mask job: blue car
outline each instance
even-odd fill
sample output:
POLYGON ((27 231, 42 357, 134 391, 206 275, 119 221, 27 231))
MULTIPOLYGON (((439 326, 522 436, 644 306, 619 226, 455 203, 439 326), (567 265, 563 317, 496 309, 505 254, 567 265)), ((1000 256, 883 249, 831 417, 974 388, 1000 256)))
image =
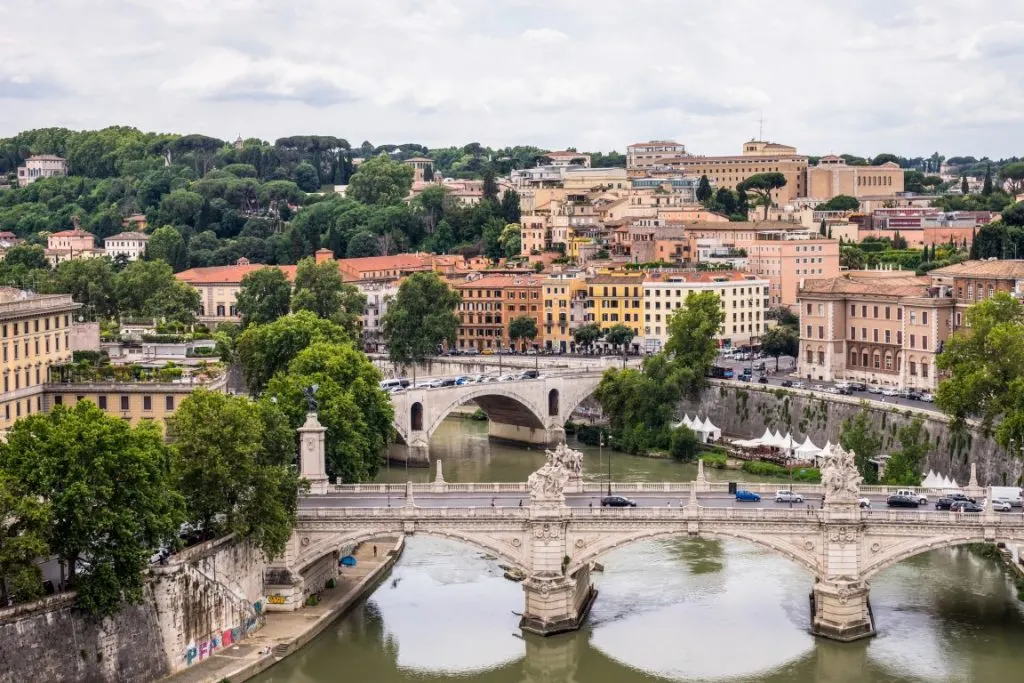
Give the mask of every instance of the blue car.
POLYGON ((737 489, 735 496, 735 501, 758 502, 762 501, 760 495, 743 489, 737 489))

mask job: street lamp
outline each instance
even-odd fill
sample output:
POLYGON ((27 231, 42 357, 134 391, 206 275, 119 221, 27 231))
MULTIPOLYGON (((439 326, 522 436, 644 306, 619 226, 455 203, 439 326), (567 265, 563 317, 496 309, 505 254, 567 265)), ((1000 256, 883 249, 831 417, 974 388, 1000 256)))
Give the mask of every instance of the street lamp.
POLYGON ((789 452, 790 456, 788 466, 790 477, 790 494, 789 498, 790 508, 792 509, 794 500, 793 479, 793 461, 795 456, 793 444, 791 438, 789 446, 789 452))
MULTIPOLYGON (((609 458, 608 463, 608 484, 607 495, 612 496, 612 469, 611 465, 612 459, 612 451, 610 450, 609 458)), ((611 435, 608 435, 609 446, 611 447, 611 443, 612 439, 611 435)))

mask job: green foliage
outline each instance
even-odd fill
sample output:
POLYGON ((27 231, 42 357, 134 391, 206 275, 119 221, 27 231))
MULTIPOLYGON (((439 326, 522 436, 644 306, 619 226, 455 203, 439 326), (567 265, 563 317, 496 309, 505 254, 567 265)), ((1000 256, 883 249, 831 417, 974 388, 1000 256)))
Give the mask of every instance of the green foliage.
POLYGON ((1014 162, 1003 166, 999 172, 999 177, 1007 184, 1010 195, 1015 196, 1024 192, 1024 162, 1014 162))
POLYGON ((199 291, 175 278, 171 266, 161 261, 147 261, 139 260, 131 263, 127 268, 117 275, 114 287, 117 298, 117 310, 123 316, 142 318, 151 318, 189 324, 193 323, 200 306, 199 291))
POLYGON ((877 471, 869 461, 879 455, 882 445, 882 437, 875 430, 872 424, 868 408, 864 405, 855 417, 845 420, 842 424, 840 436, 840 443, 843 448, 854 453, 856 463, 865 483, 870 484, 876 483, 877 477, 877 471))
POLYGON ((509 324, 509 334, 510 340, 514 343, 520 340, 526 341, 535 339, 538 333, 536 321, 533 317, 527 316, 519 316, 511 320, 509 324))
POLYGON ((348 196, 364 204, 371 205, 380 205, 395 204, 404 200, 410 191, 415 171, 411 166, 392 160, 384 153, 362 163, 351 179, 347 191, 348 196))
POLYGON ((108 416, 90 402, 82 400, 71 409, 56 405, 50 413, 31 415, 13 424, 5 444, 0 445, 0 470, 6 471, 17 483, 18 492, 47 502, 50 517, 49 546, 69 572, 69 582, 78 591, 78 605, 97 618, 113 614, 123 602, 138 602, 142 599, 143 571, 153 550, 173 540, 182 518, 182 500, 173 482, 173 456, 156 425, 147 421, 134 428, 119 418, 108 416))
POLYGON ((326 456, 328 473, 340 481, 356 482, 369 480, 376 476, 392 432, 393 410, 387 396, 379 387, 382 376, 365 355, 348 343, 318 341, 298 353, 289 364, 286 372, 277 372, 268 384, 266 392, 268 400, 275 400, 285 413, 292 428, 298 428, 305 419, 307 404, 303 390, 314 385, 318 387, 316 394, 319 420, 326 429, 326 456))
POLYGON ((295 441, 294 434, 283 412, 269 401, 255 402, 246 397, 235 396, 199 389, 182 401, 174 416, 168 420, 168 436, 178 455, 177 474, 184 497, 187 520, 206 535, 213 536, 229 532, 248 538, 270 558, 278 557, 283 551, 296 519, 299 481, 294 464, 295 441))
POLYGON ((604 338, 606 342, 610 344, 616 349, 620 347, 627 347, 635 336, 632 328, 622 324, 616 324, 604 332, 604 338))
POLYGON ((48 555, 49 549, 47 542, 51 510, 46 501, 25 493, 17 480, 4 470, 0 468, 0 604, 7 605, 11 601, 20 603, 30 601, 42 595, 42 575, 36 559, 48 555))
POLYGON ((344 283, 337 265, 333 260, 317 263, 310 257, 299 262, 296 271, 292 304, 294 312, 309 311, 321 318, 332 320, 345 328, 351 338, 356 338, 359 317, 364 313, 366 301, 365 296, 353 285, 344 283))
POLYGON ((900 446, 900 450, 892 454, 886 465, 882 483, 896 485, 919 486, 922 478, 921 470, 924 460, 931 449, 928 435, 920 418, 916 418, 908 424, 901 427, 897 431, 897 440, 900 446))
POLYGON ((579 327, 573 331, 573 337, 576 344, 581 347, 590 349, 596 341, 603 335, 600 326, 596 323, 589 323, 579 327))
POLYGON ((395 299, 391 302, 381 321, 383 335, 393 362, 403 365, 421 362, 436 352, 439 345, 446 344, 450 347, 454 345, 460 318, 454 313, 461 300, 460 294, 451 288, 434 272, 417 272, 402 281, 395 299))
POLYGON ((670 364, 674 382, 679 388, 682 396, 695 396, 706 384, 706 376, 717 355, 717 345, 715 337, 722 325, 725 317, 718 295, 713 292, 689 292, 683 308, 676 311, 668 321, 669 338, 664 350, 670 364))
POLYGON ((954 424, 962 427, 969 418, 979 419, 985 429, 995 428, 995 438, 1000 445, 1018 455, 1018 448, 1011 448, 1012 444, 1024 444, 1024 326, 1024 308, 1018 300, 1006 293, 1000 292, 971 306, 965 315, 964 326, 950 336, 937 360, 938 368, 946 374, 937 391, 935 404, 953 418, 954 424))
POLYGON ((752 191, 758 198, 758 203, 764 206, 764 216, 767 220, 768 210, 773 204, 770 192, 783 187, 788 183, 785 177, 782 173, 774 172, 767 172, 752 175, 737 185, 737 187, 745 192, 752 191))
POLYGON ((846 195, 838 195, 825 202, 817 206, 815 210, 822 211, 855 211, 859 209, 860 203, 856 198, 846 195))
POLYGON ((249 273, 241 280, 239 292, 236 297, 236 307, 241 317, 241 323, 244 328, 255 323, 256 325, 270 323, 289 313, 291 302, 291 286, 282 270, 268 266, 249 273))
POLYGON ((250 326, 238 337, 235 348, 249 390, 254 394, 260 394, 275 374, 284 370, 301 351, 316 342, 344 343, 351 340, 344 328, 335 322, 317 317, 313 312, 303 311, 281 317, 268 324, 250 326))
POLYGON ((669 451, 673 459, 679 462, 690 461, 694 459, 700 451, 701 443, 699 439, 693 431, 684 425, 681 425, 671 430, 669 445, 669 451))
POLYGON ((799 337, 797 332, 792 328, 781 324, 767 330, 761 337, 761 345, 763 352, 776 358, 776 371, 778 371, 778 362, 781 355, 796 357, 799 351, 799 337))
POLYGON ((710 183, 706 175, 702 175, 699 182, 696 192, 696 199, 702 203, 707 203, 712 198, 713 194, 710 183))

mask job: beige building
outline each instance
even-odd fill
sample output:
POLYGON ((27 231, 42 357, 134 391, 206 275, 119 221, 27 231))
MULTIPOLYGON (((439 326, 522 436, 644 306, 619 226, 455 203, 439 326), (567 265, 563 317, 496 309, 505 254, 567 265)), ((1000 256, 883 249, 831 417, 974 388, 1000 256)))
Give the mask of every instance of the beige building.
POLYGON ((807 169, 807 197, 819 200, 827 200, 839 195, 856 197, 894 195, 904 192, 904 170, 891 161, 878 166, 849 166, 843 158, 832 155, 821 157, 817 166, 807 169))
POLYGON ((736 156, 690 156, 681 164, 687 176, 699 177, 705 174, 715 187, 735 190, 738 184, 756 174, 777 172, 782 174, 787 182, 785 186, 772 192, 773 203, 784 206, 793 199, 806 196, 808 161, 806 156, 797 155, 794 147, 767 142, 753 140, 744 144, 742 155, 736 156))
POLYGON ((403 163, 412 167, 414 171, 414 183, 421 183, 426 182, 425 177, 429 168, 431 173, 433 168, 433 160, 423 157, 414 157, 404 161, 403 163))
POLYGON ((60 231, 49 236, 45 255, 53 266, 65 261, 86 258, 94 258, 106 255, 105 251, 96 247, 95 237, 92 233, 77 229, 60 231))
POLYGON ((839 277, 805 280, 799 290, 800 334, 799 375, 810 380, 833 381, 842 380, 857 381, 876 386, 934 391, 938 382, 935 358, 951 331, 955 302, 946 288, 935 287, 930 278, 891 272, 852 272, 839 277))
POLYGON ((643 284, 644 315, 643 348, 651 352, 661 351, 669 339, 669 317, 684 306, 689 293, 711 291, 719 296, 726 317, 716 338, 723 347, 743 346, 757 340, 766 328, 765 312, 768 307, 769 281, 748 273, 732 271, 649 272, 643 284))
POLYGON ((631 144, 627 148, 627 171, 631 177, 643 177, 651 168, 679 168, 688 157, 684 145, 673 141, 665 140, 644 142, 631 144))
POLYGON ((129 261, 134 261, 142 258, 145 254, 149 236, 139 232, 124 232, 104 239, 104 249, 107 256, 113 260, 122 255, 129 261))
POLYGON ((59 156, 49 155, 35 155, 26 159, 25 165, 17 167, 17 177, 19 187, 24 187, 43 177, 67 176, 67 161, 59 156))
POLYGON ((0 396, 0 431, 5 431, 19 418, 44 409, 43 391, 51 366, 68 362, 72 357, 71 334, 74 313, 81 307, 67 295, 40 295, 9 288, 0 288, 0 327, 2 331, 2 360, 3 392, 0 396))

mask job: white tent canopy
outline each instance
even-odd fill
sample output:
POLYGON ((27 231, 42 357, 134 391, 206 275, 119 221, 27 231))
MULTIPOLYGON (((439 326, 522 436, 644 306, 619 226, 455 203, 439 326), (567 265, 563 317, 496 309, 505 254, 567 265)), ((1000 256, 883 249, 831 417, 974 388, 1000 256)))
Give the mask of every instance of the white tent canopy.
POLYGON ((798 447, 797 447, 795 452, 797 457, 803 460, 812 460, 822 450, 815 446, 807 435, 804 442, 798 447))
POLYGON ((709 417, 705 417, 703 425, 703 429, 708 436, 708 440, 713 441, 717 441, 721 439, 721 430, 714 425, 710 420, 709 417))

